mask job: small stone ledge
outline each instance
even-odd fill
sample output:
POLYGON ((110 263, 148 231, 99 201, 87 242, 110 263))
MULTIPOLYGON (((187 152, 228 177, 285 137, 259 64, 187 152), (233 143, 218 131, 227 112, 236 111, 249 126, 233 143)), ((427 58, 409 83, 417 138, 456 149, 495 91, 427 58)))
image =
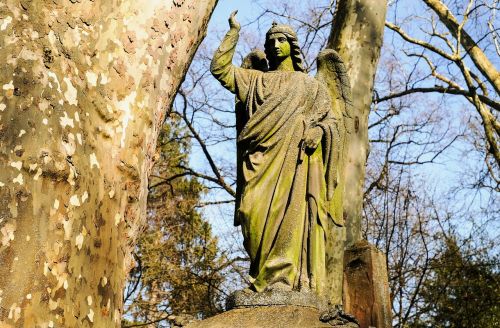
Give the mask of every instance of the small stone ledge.
POLYGON ((258 293, 244 290, 240 291, 237 291, 229 296, 226 302, 226 309, 228 310, 242 308, 252 308, 266 306, 294 306, 318 309, 320 310, 325 308, 326 304, 319 299, 316 294, 308 292, 288 291, 274 291, 258 293))

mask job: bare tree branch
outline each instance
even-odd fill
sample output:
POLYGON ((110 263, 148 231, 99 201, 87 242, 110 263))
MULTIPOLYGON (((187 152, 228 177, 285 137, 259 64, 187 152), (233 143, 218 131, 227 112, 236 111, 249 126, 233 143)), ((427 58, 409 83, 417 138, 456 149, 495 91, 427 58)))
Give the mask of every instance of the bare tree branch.
POLYGON ((468 33, 463 29, 463 25, 460 24, 448 8, 439 0, 421 0, 435 12, 443 23, 456 38, 465 49, 478 69, 492 85, 498 94, 500 94, 500 74, 498 71, 488 58, 468 33))

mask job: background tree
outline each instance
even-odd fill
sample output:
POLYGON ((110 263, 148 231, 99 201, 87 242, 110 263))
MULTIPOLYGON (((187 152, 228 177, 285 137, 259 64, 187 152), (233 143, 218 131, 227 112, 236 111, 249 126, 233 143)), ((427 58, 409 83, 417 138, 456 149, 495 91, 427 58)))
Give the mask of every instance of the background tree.
MULTIPOLYGON (((395 22, 386 22, 386 27, 394 32, 392 39, 398 38, 404 41, 400 49, 387 49, 397 58, 406 58, 399 61, 407 63, 406 79, 386 95, 376 94, 375 99, 376 103, 404 97, 409 98, 412 94, 425 93, 439 93, 451 96, 442 99, 463 98, 468 104, 469 111, 461 116, 470 117, 468 134, 468 156, 474 156, 477 163, 482 158, 483 166, 477 165, 465 175, 463 183, 473 188, 490 188, 499 193, 499 179, 500 161, 499 152, 500 124, 498 120, 498 114, 500 110, 499 93, 500 74, 495 65, 500 65, 500 48, 498 44, 498 25, 497 13, 499 9, 499 2, 495 0, 470 0, 465 2, 449 1, 448 5, 438 0, 423 0, 414 4, 403 1, 397 1, 396 6, 407 5, 410 11, 421 13, 421 15, 410 15, 406 11, 394 16, 395 22), (416 29, 417 25, 425 28, 416 29), (476 113, 470 113, 471 108, 476 113)), ((456 103, 443 111, 456 111, 456 103)), ((464 102, 458 102, 463 106, 464 102)))
POLYGON ((201 318, 217 313, 222 310, 221 287, 224 258, 219 257, 217 238, 213 237, 209 223, 200 216, 198 208, 203 187, 196 179, 186 175, 178 166, 186 166, 189 153, 189 140, 172 118, 159 135, 158 146, 160 157, 153 169, 150 182, 146 225, 139 235, 135 255, 137 265, 130 273, 130 277, 125 293, 125 312, 123 327, 132 327, 150 323, 156 327, 169 327, 171 315, 186 314, 201 318))
POLYGON ((166 108, 170 106, 191 60, 202 38, 216 1, 188 1, 180 0, 139 2, 126 0, 116 1, 39 1, 7 0, 0 3, 0 54, 2 68, 0 74, 0 228, 0 325, 7 327, 56 327, 113 327, 120 326, 125 279, 131 263, 131 249, 138 230, 145 218, 148 177, 156 148, 156 140, 164 120, 166 108))
POLYGON ((443 250, 439 256, 431 261, 429 278, 424 282, 421 294, 425 305, 419 312, 423 312, 408 326, 413 327, 496 327, 500 324, 500 274, 498 257, 491 257, 483 251, 479 252, 475 249, 468 248, 467 243, 460 245, 456 239, 448 239, 443 246, 443 250))

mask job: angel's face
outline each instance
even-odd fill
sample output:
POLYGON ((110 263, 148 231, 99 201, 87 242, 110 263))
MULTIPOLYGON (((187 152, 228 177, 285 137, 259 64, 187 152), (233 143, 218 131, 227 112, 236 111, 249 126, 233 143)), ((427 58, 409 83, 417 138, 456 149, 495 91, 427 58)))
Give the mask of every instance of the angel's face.
POLYGON ((266 43, 266 47, 271 55, 277 58, 283 59, 290 56, 291 51, 291 47, 285 34, 281 33, 275 33, 268 36, 266 43))

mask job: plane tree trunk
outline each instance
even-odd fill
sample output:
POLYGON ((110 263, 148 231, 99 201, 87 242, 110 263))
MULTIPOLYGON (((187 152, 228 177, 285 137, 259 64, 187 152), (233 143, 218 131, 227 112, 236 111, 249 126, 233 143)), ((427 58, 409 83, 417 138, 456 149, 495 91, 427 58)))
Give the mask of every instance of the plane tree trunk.
POLYGON ((0 5, 0 187, 0 327, 116 327, 120 325, 123 298, 122 292, 131 262, 130 249, 145 214, 148 177, 155 155, 156 141, 161 125, 196 50, 205 33, 208 21, 217 0, 115 1, 93 0, 47 1, 5 0, 0 5))
POLYGON ((369 153, 368 132, 368 120, 374 85, 375 75, 383 41, 384 28, 387 6, 387 0, 338 0, 336 11, 327 47, 336 50, 345 61, 351 82, 353 103, 353 125, 348 138, 345 174, 344 217, 346 224, 346 245, 351 246, 361 239, 361 224, 363 203, 365 172, 366 161, 369 153))

